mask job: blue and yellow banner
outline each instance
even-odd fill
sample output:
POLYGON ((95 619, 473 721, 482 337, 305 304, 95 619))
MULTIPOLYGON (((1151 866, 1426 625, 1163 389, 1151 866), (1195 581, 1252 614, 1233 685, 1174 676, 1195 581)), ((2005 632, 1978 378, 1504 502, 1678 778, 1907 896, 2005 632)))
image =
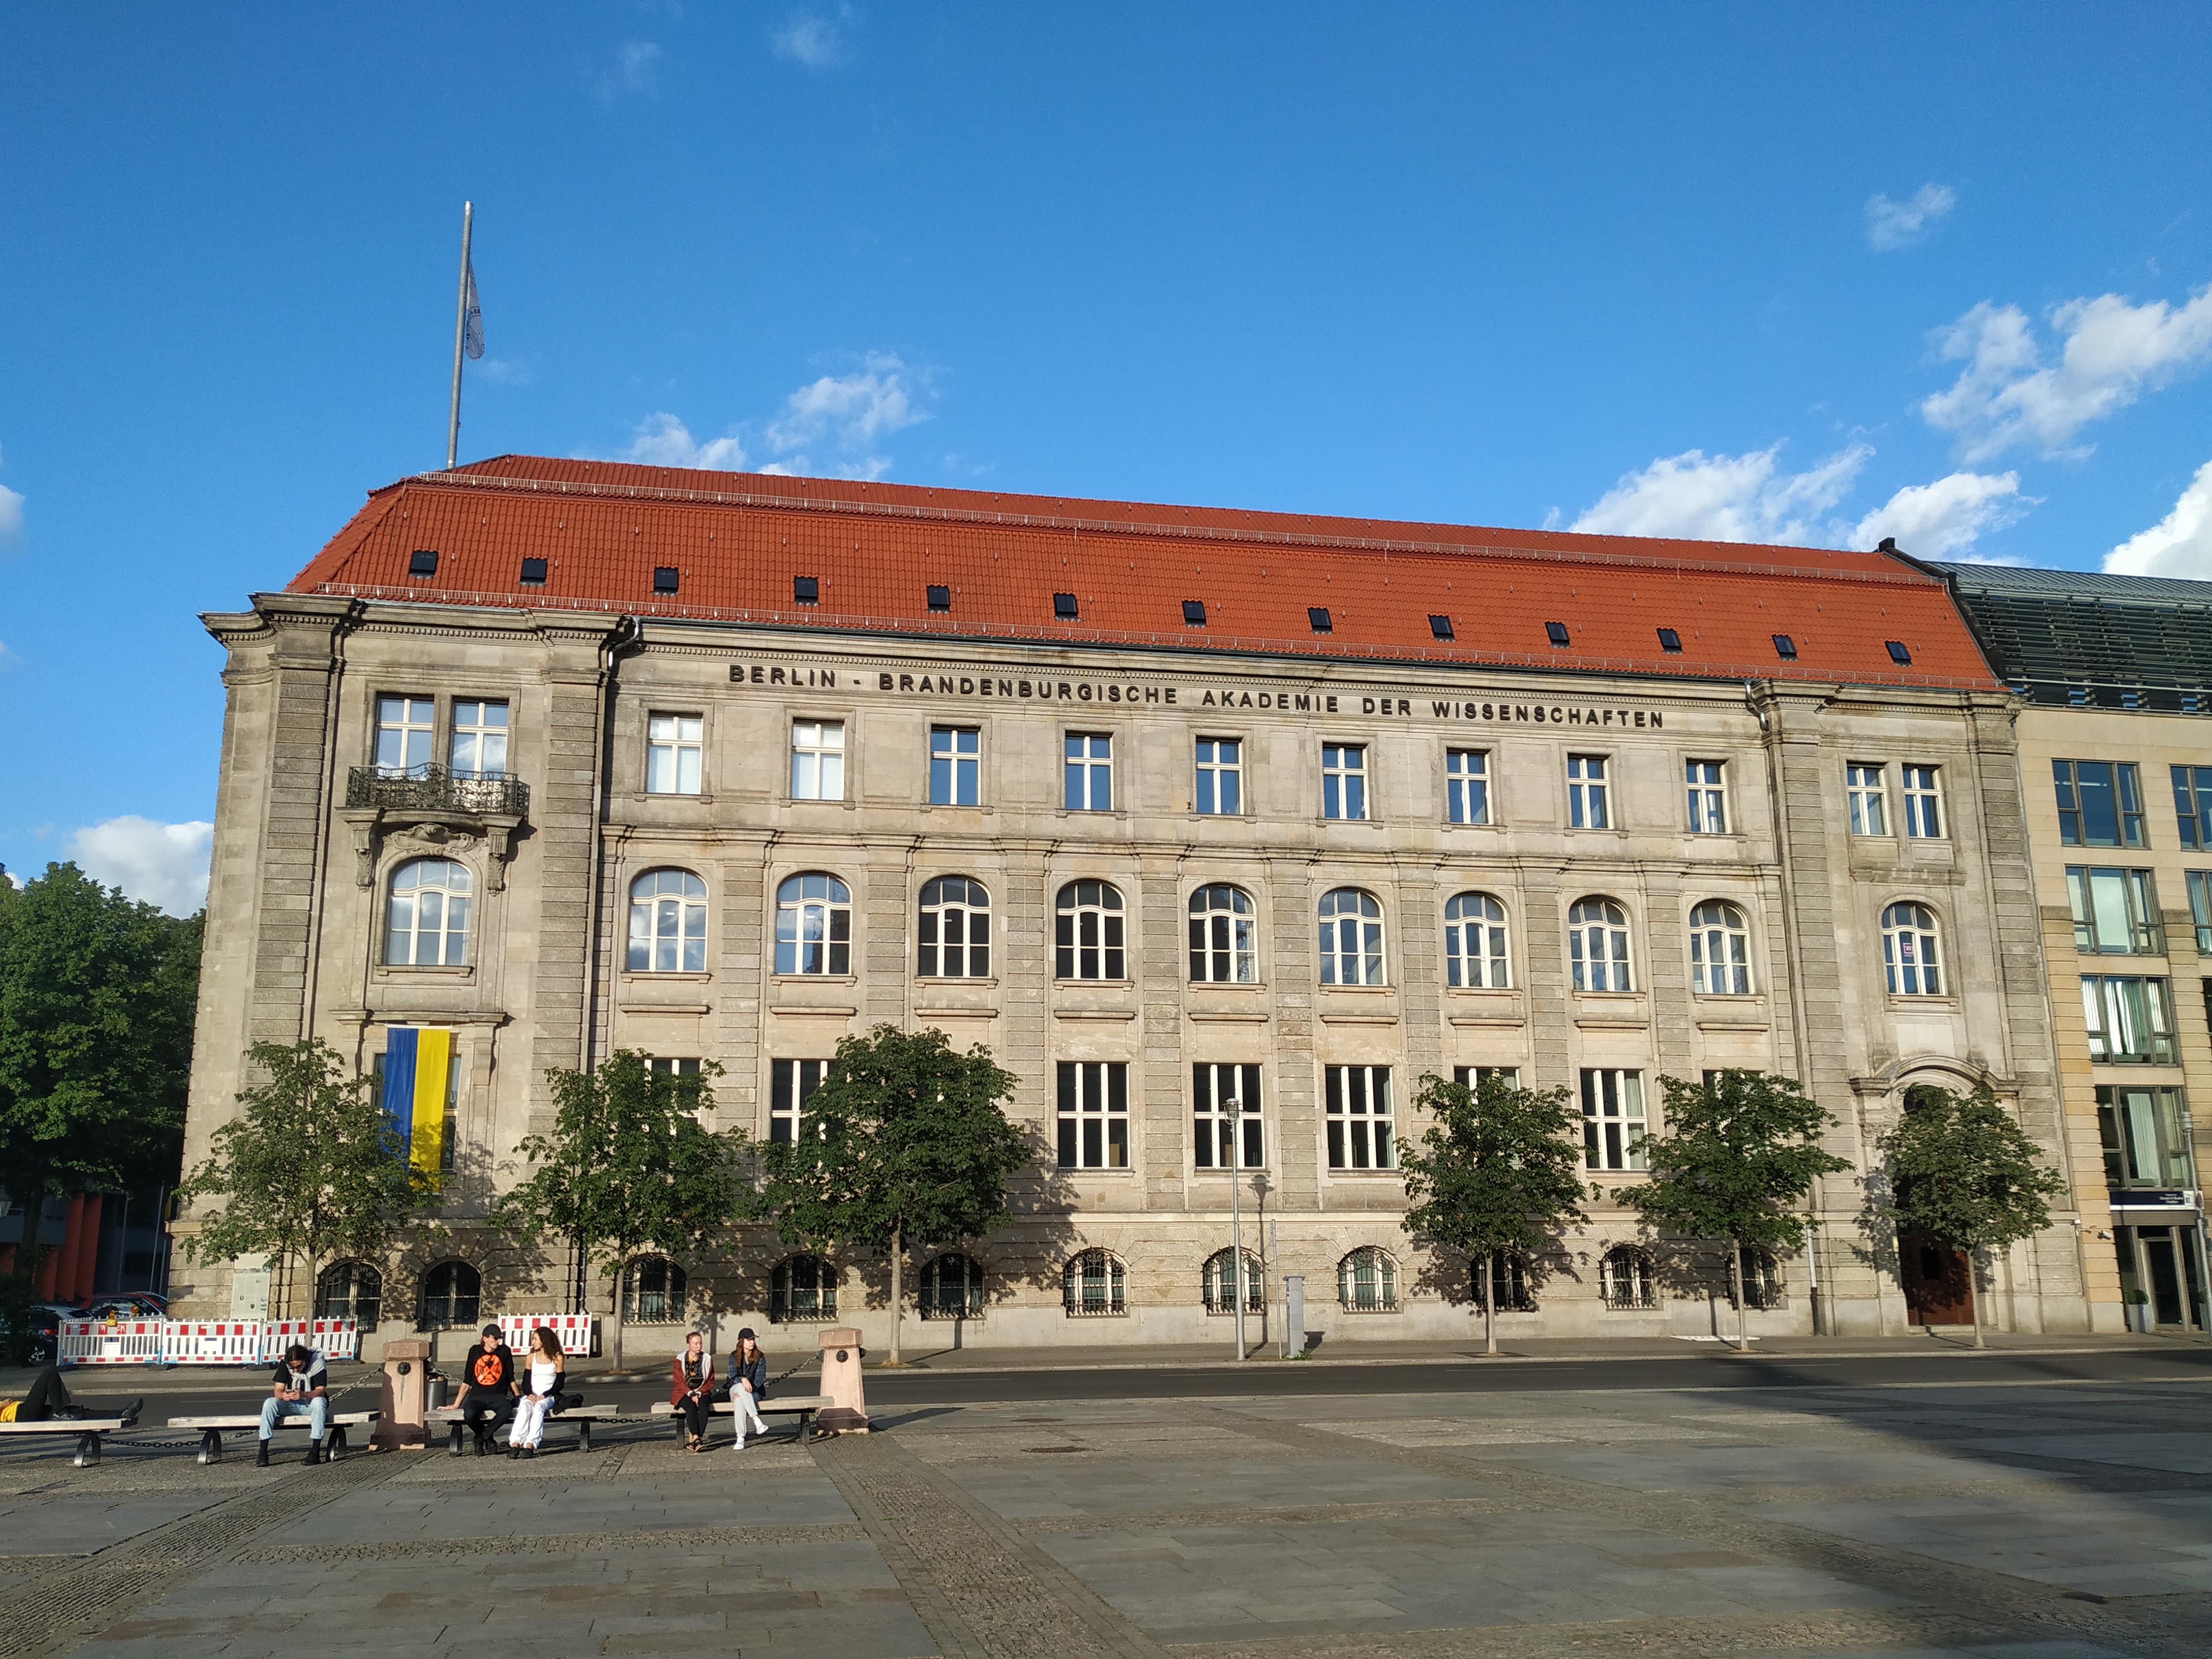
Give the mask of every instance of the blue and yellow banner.
POLYGON ((435 1184, 442 1169, 447 1135, 453 1036, 450 1029, 393 1027, 388 1030, 384 1060, 382 1106, 405 1144, 410 1164, 435 1184))

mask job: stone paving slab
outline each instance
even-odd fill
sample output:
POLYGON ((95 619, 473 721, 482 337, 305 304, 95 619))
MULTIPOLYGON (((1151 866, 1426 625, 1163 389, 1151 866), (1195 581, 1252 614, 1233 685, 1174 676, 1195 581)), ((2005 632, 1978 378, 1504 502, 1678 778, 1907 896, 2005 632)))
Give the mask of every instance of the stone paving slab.
POLYGON ((92 1492, 43 1497, 20 1497, 0 1504, 0 1538, 6 1538, 10 1553, 28 1556, 85 1555, 124 1542, 209 1505, 209 1495, 92 1492))

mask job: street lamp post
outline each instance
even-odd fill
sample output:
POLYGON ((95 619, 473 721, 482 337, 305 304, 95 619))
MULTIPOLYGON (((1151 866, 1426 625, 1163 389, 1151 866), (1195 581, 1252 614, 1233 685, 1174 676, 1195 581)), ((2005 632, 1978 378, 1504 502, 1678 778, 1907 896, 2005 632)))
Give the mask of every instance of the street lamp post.
POLYGON ((1235 1338, 1237 1361, 1243 1362, 1247 1356, 1244 1324, 1246 1290, 1241 1246, 1241 1101, 1233 1096, 1222 1103, 1231 1133, 1229 1165, 1232 1199, 1232 1235, 1231 1270, 1235 1338))

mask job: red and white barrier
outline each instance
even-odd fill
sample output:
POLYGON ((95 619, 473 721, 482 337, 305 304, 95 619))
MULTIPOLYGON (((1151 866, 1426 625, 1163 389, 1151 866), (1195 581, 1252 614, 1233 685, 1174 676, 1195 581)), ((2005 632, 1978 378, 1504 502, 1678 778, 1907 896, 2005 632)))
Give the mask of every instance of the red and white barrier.
POLYGON ((497 1318, 502 1340, 520 1356, 529 1346, 532 1330, 539 1327, 550 1329, 559 1338, 565 1353, 590 1357, 599 1352, 598 1320, 593 1315, 549 1314, 501 1315, 497 1318))
POLYGON ((357 1321, 319 1319, 278 1321, 68 1320, 59 1323, 58 1364, 271 1364, 295 1342, 319 1349, 331 1358, 357 1358, 360 1340, 357 1321))

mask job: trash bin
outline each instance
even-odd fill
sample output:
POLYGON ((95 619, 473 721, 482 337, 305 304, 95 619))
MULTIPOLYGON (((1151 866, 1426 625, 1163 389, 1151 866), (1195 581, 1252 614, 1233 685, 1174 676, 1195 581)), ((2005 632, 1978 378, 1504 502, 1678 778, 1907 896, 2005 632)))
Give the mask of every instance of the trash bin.
POLYGON ((422 1449, 428 1446, 427 1411, 434 1402, 430 1399, 429 1340, 404 1338, 384 1344, 380 1420, 371 1437, 373 1446, 384 1449, 403 1447, 422 1449))

